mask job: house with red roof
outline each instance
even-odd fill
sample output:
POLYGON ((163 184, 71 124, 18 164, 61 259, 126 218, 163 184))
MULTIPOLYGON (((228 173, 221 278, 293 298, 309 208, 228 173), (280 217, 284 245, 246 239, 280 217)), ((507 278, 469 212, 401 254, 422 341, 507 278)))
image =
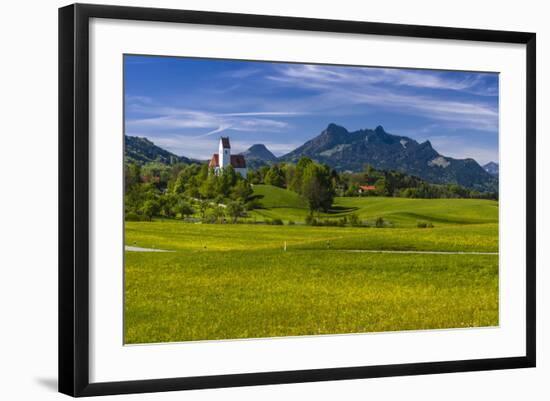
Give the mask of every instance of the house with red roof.
POLYGON ((372 185, 363 185, 358 187, 358 193, 363 193, 367 192, 374 191, 376 190, 376 186, 372 185))
POLYGON ((209 167, 213 169, 216 174, 220 174, 227 166, 231 165, 236 172, 240 174, 245 179, 247 175, 247 169, 245 157, 242 155, 231 155, 231 148, 230 144, 229 137, 221 137, 219 143, 219 147, 218 154, 214 153, 209 163, 209 167))

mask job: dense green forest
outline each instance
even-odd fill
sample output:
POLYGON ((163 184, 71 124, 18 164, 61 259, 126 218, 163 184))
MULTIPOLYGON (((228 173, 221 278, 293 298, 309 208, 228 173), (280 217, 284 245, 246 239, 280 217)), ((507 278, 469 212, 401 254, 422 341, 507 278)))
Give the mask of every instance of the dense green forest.
POLYGON ((282 163, 262 167, 256 170, 249 170, 247 178, 243 178, 230 167, 224 169, 222 174, 216 175, 206 164, 186 163, 167 164, 156 162, 141 164, 130 162, 125 164, 125 216, 127 220, 149 220, 156 216, 168 218, 186 218, 197 215, 203 221, 218 221, 223 216, 234 222, 248 211, 262 207, 259 201, 253 193, 253 185, 265 184, 290 190, 303 197, 312 213, 329 211, 336 196, 352 197, 357 196, 376 196, 418 198, 464 198, 497 199, 497 193, 481 193, 456 185, 442 185, 430 184, 419 178, 395 171, 377 170, 367 165, 362 173, 340 173, 324 165, 303 156, 297 163, 282 163), (368 184, 372 189, 360 193, 359 188, 368 184))

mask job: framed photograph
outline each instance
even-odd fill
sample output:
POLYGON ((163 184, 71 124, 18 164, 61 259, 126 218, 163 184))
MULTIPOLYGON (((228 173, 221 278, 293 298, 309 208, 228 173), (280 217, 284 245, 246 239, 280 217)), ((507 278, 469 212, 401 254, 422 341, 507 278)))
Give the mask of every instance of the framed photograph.
POLYGON ((531 33, 208 12, 77 4, 59 9, 59 391, 74 396, 84 396, 534 367, 535 363, 535 33, 531 33))

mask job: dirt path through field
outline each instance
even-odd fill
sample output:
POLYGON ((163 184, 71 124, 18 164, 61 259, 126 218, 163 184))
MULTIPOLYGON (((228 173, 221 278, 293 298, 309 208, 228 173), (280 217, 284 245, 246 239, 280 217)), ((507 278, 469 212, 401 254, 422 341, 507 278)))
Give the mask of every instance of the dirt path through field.
MULTIPOLYGON (((467 251, 463 252, 459 251, 414 251, 402 250, 404 251, 396 250, 338 250, 342 252, 367 253, 377 253, 400 254, 419 254, 452 255, 498 255, 498 252, 483 252, 467 251)), ((172 250, 166 250, 151 248, 145 248, 134 246, 130 246, 126 245, 125 248, 126 251, 139 252, 177 252, 172 250)))
POLYGON ((131 246, 125 245, 125 251, 140 252, 175 252, 170 250, 166 250, 151 248, 144 248, 135 246, 131 246))

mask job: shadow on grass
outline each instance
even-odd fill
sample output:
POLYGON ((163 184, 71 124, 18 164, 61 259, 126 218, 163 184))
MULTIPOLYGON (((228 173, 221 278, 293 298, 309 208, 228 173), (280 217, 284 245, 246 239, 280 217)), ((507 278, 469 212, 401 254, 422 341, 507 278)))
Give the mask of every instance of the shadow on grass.
POLYGON ((264 198, 265 196, 261 194, 254 194, 256 195, 252 195, 248 197, 249 202, 250 201, 255 200, 260 200, 264 198))
POLYGON ((359 208, 357 207, 350 207, 338 206, 334 206, 326 213, 329 214, 333 214, 350 213, 359 210, 359 208))

